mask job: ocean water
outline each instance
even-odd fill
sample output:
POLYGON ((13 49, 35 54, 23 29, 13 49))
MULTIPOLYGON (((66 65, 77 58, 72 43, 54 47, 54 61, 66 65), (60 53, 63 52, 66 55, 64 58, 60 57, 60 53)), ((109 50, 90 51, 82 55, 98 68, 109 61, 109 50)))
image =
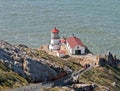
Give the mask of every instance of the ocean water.
POLYGON ((71 36, 73 33, 82 40, 85 45, 95 54, 104 54, 109 51, 110 51, 115 54, 120 58, 120 0, 0 0, 0 40, 5 40, 11 43, 16 44, 20 43, 25 44, 31 47, 37 48, 44 44, 48 44, 50 39, 50 31, 55 27, 57 27, 60 31, 60 35, 71 36))

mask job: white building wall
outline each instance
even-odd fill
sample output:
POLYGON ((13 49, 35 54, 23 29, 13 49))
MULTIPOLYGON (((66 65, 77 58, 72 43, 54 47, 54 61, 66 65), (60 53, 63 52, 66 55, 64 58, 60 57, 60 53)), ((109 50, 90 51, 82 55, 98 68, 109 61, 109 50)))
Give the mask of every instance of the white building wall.
POLYGON ((50 44, 49 47, 49 49, 54 50, 56 50, 60 49, 60 45, 54 45, 50 44))
POLYGON ((50 45, 51 44, 59 44, 60 43, 60 39, 51 39, 50 45))
POLYGON ((66 46, 68 47, 68 42, 66 42, 66 46))
POLYGON ((75 55, 75 50, 81 50, 81 54, 85 54, 85 47, 83 47, 79 45, 77 46, 74 48, 73 47, 74 53, 75 55))
POLYGON ((63 53, 57 53, 57 56, 60 57, 64 57, 66 55, 63 53))
POLYGON ((70 46, 68 42, 66 42, 66 44, 69 54, 72 55, 73 54, 73 50, 70 46))
POLYGON ((81 50, 81 54, 85 54, 85 48, 82 48, 81 50))
POLYGON ((59 39, 59 34, 57 33, 51 33, 51 38, 58 39, 59 39))
POLYGON ((73 56, 75 53, 75 49, 73 49, 72 52, 73 56))
POLYGON ((73 55, 73 49, 70 48, 69 50, 71 55, 72 53, 73 55))

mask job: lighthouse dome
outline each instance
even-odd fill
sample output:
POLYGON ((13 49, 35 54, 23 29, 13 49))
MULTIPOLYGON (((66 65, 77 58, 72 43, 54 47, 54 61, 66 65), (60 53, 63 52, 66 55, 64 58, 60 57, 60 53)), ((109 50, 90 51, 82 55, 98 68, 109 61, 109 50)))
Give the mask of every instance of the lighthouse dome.
POLYGON ((60 30, 56 29, 56 26, 53 30, 50 31, 53 33, 58 33, 59 31, 60 30))

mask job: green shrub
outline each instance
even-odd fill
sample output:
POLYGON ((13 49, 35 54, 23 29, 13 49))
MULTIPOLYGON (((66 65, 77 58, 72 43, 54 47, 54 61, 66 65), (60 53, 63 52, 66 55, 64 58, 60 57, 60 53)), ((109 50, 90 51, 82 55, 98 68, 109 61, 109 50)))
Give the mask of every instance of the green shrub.
POLYGON ((120 82, 119 79, 120 81, 120 74, 119 76, 120 72, 119 69, 113 68, 109 66, 105 66, 107 67, 97 67, 93 68, 85 73, 81 76, 79 78, 80 83, 81 82, 90 83, 94 83, 98 85, 99 86, 104 86, 109 87, 111 91, 120 91, 117 89, 120 89, 120 84, 119 86, 120 82), (112 86, 112 83, 115 82, 117 83, 116 86, 112 86))
POLYGON ((0 62, 0 90, 13 88, 23 86, 28 84, 28 82, 23 78, 16 73, 13 72, 7 68, 4 64, 0 62))

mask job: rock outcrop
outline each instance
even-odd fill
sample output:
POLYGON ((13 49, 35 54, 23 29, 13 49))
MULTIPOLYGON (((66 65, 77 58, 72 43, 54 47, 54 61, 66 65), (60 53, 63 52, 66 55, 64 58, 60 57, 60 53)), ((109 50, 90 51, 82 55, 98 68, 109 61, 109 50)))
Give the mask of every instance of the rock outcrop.
POLYGON ((95 88, 98 86, 94 84, 73 84, 73 87, 75 91, 94 91, 94 87, 95 88))
POLYGON ((117 67, 120 61, 116 58, 116 55, 114 55, 110 52, 109 52, 104 56, 100 56, 99 59, 99 65, 104 66, 107 64, 108 65, 112 66, 113 67, 117 67))
MULTIPOLYGON (((57 70, 56 72, 52 66, 52 68, 48 65, 44 64, 46 63, 41 63, 43 62, 43 59, 40 59, 39 57, 35 57, 33 56, 38 54, 34 52, 35 51, 31 49, 24 45, 12 45, 7 42, 6 42, 2 40, 0 42, 0 58, 2 62, 3 63, 7 66, 12 70, 20 75, 26 79, 31 82, 37 82, 46 81, 51 79, 57 76, 57 70)), ((45 58, 44 61, 48 61, 49 60, 45 60, 45 58)))

